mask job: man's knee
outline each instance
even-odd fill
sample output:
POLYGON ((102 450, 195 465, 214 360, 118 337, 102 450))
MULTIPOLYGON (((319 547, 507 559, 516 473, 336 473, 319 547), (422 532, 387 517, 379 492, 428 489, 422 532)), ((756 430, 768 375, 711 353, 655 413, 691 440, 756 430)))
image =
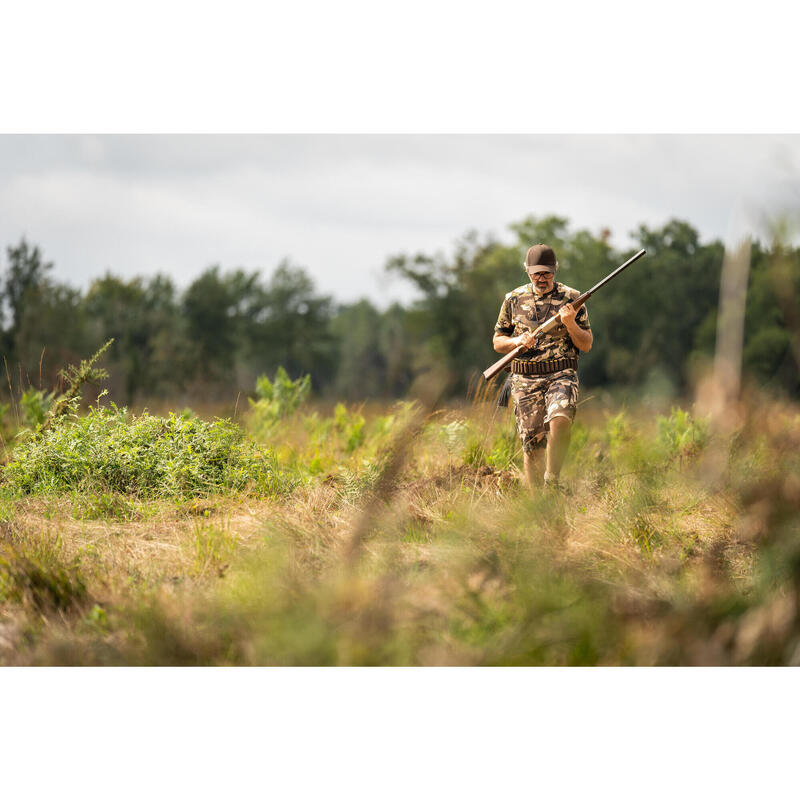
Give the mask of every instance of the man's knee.
POLYGON ((568 434, 570 432, 572 421, 568 416, 562 415, 556 415, 551 418, 549 422, 549 430, 556 436, 568 434))
POLYGON ((524 431, 521 437, 521 440, 524 453, 529 453, 534 454, 543 451, 547 445, 547 434, 545 428, 542 427, 534 431, 524 431))

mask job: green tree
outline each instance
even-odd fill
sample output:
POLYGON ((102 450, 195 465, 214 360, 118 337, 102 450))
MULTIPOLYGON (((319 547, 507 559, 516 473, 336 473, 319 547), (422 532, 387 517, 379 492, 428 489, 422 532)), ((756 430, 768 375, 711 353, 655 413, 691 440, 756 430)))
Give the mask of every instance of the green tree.
POLYGON ((190 350, 187 340, 184 321, 180 317, 174 285, 169 278, 159 275, 147 281, 141 277, 126 281, 107 273, 104 277, 92 283, 85 299, 85 309, 95 341, 101 343, 113 337, 115 342, 108 359, 111 394, 120 396, 125 404, 131 405, 137 397, 174 394, 181 390, 188 375, 190 350))
POLYGON ((74 360, 83 353, 88 344, 84 317, 82 313, 80 292, 67 286, 55 283, 49 278, 54 263, 45 261, 39 246, 32 246, 23 238, 18 245, 6 248, 8 265, 2 280, 2 317, 3 321, 2 344, 3 355, 12 374, 21 375, 22 384, 52 385, 62 365, 74 360))
POLYGON ((419 343, 412 366, 415 371, 434 369, 448 371, 453 392, 463 393, 474 379, 481 365, 492 359, 491 334, 504 293, 523 281, 522 260, 518 247, 505 247, 489 236, 481 242, 477 233, 471 232, 458 241, 453 257, 417 255, 413 257, 400 254, 389 259, 385 268, 413 282, 423 295, 410 309, 409 329, 419 343))
POLYGON ((777 243, 769 252, 758 242, 754 242, 751 253, 751 266, 746 308, 743 359, 743 369, 764 385, 796 395, 800 389, 800 367, 797 356, 800 351, 800 302, 800 249, 787 247, 777 243))
POLYGON ((77 362, 92 350, 92 343, 83 306, 83 298, 80 291, 64 285, 46 283, 36 291, 28 292, 20 306, 12 350, 14 359, 22 368, 25 382, 45 386, 54 386, 58 379, 58 374, 64 365, 77 362))
POLYGON ((277 267, 264 287, 259 292, 247 315, 246 346, 247 360, 255 374, 272 373, 281 365, 293 376, 311 375, 313 385, 320 388, 330 384, 335 376, 336 342, 330 326, 333 313, 332 298, 316 294, 313 281, 305 270, 284 261, 277 267))
POLYGON ((8 265, 3 282, 3 321, 5 326, 6 318, 10 317, 10 330, 13 338, 19 324, 23 309, 32 296, 40 292, 47 284, 47 277, 53 266, 53 262, 45 262, 38 246, 31 247, 23 237, 17 247, 9 246, 7 250, 8 265))
MULTIPOLYGON (((720 241, 701 246, 697 231, 684 221, 672 220, 661 228, 652 230, 643 225, 632 235, 647 252, 647 256, 592 298, 589 308, 592 325, 597 331, 591 355, 596 366, 592 377, 599 383, 640 385, 656 370, 665 376, 676 390, 686 389, 689 377, 688 358, 695 346, 698 329, 715 309, 718 302, 723 247, 720 241)), ((635 253, 635 249, 617 254, 614 260, 621 262, 635 253)))
POLYGON ((336 396, 343 399, 354 399, 362 397, 377 397, 386 393, 386 361, 381 345, 382 314, 367 300, 365 299, 353 304, 340 306, 331 321, 331 331, 337 342, 337 369, 333 387, 336 396))
POLYGON ((186 290, 182 299, 182 311, 186 320, 188 336, 193 345, 194 372, 197 376, 208 381, 228 381, 235 373, 236 361, 242 338, 242 320, 247 314, 257 292, 259 272, 247 273, 240 269, 222 276, 218 265, 203 272, 186 290))
POLYGON ((259 374, 273 374, 280 365, 292 376, 310 374, 315 388, 331 383, 335 370, 335 341, 330 329, 332 298, 317 295, 312 280, 304 270, 283 261, 264 284, 259 271, 247 272, 241 269, 222 274, 219 267, 211 267, 189 286, 182 299, 182 310, 186 320, 187 334, 193 348, 194 372, 201 380, 230 388, 230 384, 250 388, 259 374))

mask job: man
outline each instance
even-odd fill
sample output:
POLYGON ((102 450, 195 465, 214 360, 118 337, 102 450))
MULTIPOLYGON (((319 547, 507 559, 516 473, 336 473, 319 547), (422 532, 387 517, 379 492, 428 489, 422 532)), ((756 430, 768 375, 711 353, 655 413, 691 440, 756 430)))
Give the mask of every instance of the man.
POLYGON ((531 488, 540 483, 544 459, 544 485, 556 488, 570 438, 571 425, 575 415, 579 388, 577 369, 579 352, 587 352, 591 349, 593 338, 585 305, 576 312, 571 303, 581 293, 554 280, 558 264, 553 248, 538 243, 528 250, 524 265, 531 282, 515 289, 505 296, 495 329, 493 347, 499 353, 507 353, 521 345, 529 348, 511 362, 511 396, 514 403, 517 430, 523 445, 525 475, 531 488), (535 339, 532 332, 556 313, 562 322, 549 332, 535 339))

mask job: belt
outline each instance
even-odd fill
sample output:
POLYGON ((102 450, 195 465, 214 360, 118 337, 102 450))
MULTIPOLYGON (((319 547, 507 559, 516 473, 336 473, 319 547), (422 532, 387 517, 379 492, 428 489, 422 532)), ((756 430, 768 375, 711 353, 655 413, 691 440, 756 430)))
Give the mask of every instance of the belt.
POLYGON ((562 359, 553 359, 542 361, 530 361, 515 359, 511 362, 511 372, 515 374, 530 375, 544 375, 554 373, 566 369, 577 369, 578 361, 576 358, 564 358, 562 359))

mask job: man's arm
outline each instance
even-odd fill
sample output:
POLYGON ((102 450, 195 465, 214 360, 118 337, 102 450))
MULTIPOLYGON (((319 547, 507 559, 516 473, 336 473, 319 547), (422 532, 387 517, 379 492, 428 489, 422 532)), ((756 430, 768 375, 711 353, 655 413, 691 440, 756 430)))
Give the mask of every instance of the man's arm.
POLYGON ((523 343, 529 348, 535 339, 529 331, 516 336, 509 335, 516 329, 513 319, 513 302, 512 295, 508 294, 505 298, 501 307, 492 342, 495 351, 502 354, 507 354, 523 343))
POLYGON ((590 351, 593 343, 593 336, 591 331, 580 327, 575 320, 577 312, 569 302, 558 310, 561 321, 566 328, 574 345, 582 352, 586 352, 590 351))
POLYGON ((499 353, 505 354, 510 352, 523 343, 528 348, 532 345, 535 340, 532 332, 527 332, 515 337, 495 333, 492 342, 494 350, 499 353))

